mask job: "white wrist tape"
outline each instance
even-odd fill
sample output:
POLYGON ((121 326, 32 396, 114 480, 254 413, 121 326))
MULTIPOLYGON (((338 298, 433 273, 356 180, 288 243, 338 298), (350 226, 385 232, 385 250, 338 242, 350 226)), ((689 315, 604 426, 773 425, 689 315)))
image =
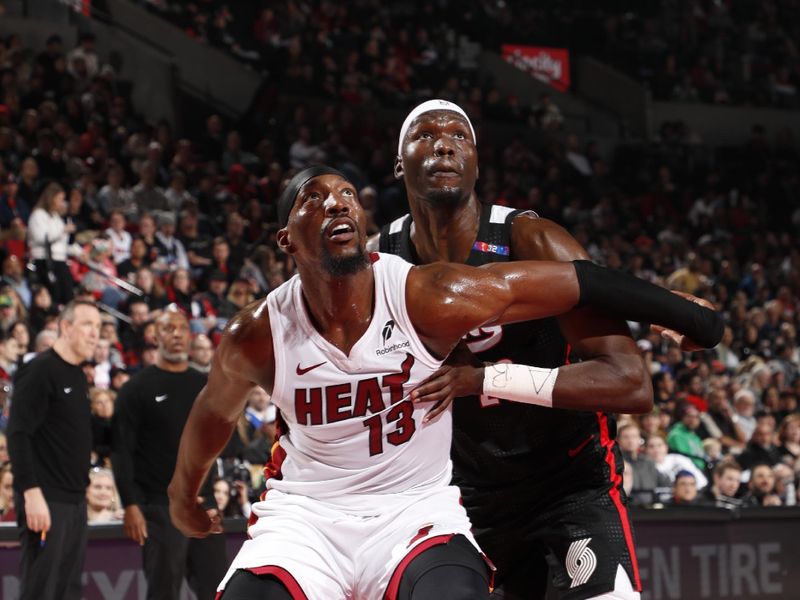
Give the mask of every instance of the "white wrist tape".
POLYGON ((558 368, 549 369, 506 363, 499 363, 485 366, 483 386, 483 391, 485 395, 521 403, 533 404, 546 407, 552 407, 553 403, 552 395, 558 374, 558 368))

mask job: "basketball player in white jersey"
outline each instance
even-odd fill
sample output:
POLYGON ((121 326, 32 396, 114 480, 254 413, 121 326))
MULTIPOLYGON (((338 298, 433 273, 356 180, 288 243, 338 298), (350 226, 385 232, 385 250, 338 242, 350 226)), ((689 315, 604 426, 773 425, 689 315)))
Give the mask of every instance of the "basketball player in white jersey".
MULTIPOLYGON (((443 263, 415 267, 391 255, 366 254, 365 218, 352 184, 336 170, 320 166, 303 170, 289 182, 279 202, 279 246, 294 258, 299 274, 263 299, 245 308, 230 322, 216 353, 206 388, 200 393, 184 430, 176 469, 169 491, 172 522, 187 535, 201 537, 221 530, 219 516, 209 516, 197 502, 197 492, 206 472, 231 435, 251 389, 257 385, 270 392, 284 424, 278 447, 274 449, 264 496, 253 505, 249 536, 220 586, 225 600, 347 600, 464 600, 488 598, 490 571, 471 535, 469 520, 460 504, 458 489, 450 485, 451 412, 426 421, 427 407, 411 403, 408 393, 433 373, 464 334, 480 325, 538 318, 560 313, 585 302, 647 320, 665 312, 664 303, 685 302, 688 320, 664 324, 679 328, 688 322, 722 331, 717 314, 634 278, 585 263, 525 262, 494 264, 479 268, 443 263)), ((530 370, 530 376, 547 387, 548 370, 530 370)), ((703 335, 690 329, 696 341, 703 335)))

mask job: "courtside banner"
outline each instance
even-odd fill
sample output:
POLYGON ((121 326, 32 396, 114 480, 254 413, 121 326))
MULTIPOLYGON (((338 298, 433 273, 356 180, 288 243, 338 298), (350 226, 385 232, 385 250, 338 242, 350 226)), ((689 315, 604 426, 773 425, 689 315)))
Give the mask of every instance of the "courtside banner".
POLYGON ((505 44, 501 48, 503 59, 521 70, 563 92, 570 88, 570 72, 569 49, 505 44))
MULTIPOLYGON (((800 507, 751 508, 734 511, 711 507, 686 507, 657 510, 634 509, 631 513, 636 539, 636 551, 643 588, 642 600, 798 600, 800 585, 800 507)), ((121 523, 89 526, 89 540, 82 579, 84 600, 142 600, 147 588, 142 569, 141 548, 125 536, 121 523)), ((0 525, 0 600, 19 600, 19 530, 10 523, 0 525)), ((235 557, 246 537, 246 519, 225 519, 227 557, 235 557)), ((181 600, 196 600, 185 582, 181 600)), ((555 600, 559 596, 551 588, 545 600, 555 600)))

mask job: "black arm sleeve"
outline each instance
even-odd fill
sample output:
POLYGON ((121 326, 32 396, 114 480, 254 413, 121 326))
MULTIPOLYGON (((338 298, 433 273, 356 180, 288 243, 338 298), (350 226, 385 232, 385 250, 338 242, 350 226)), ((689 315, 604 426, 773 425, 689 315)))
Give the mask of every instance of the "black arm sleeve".
POLYGON ((620 271, 604 268, 584 260, 572 261, 575 267, 580 288, 580 298, 579 305, 592 305, 611 314, 625 319, 657 324, 673 329, 685 335, 703 347, 712 348, 719 343, 724 332, 724 320, 719 313, 689 301, 665 289, 620 271))
POLYGON ((23 491, 40 485, 36 471, 36 458, 33 447, 34 435, 44 421, 47 414, 49 401, 48 386, 49 379, 32 366, 22 369, 15 380, 7 433, 10 458, 13 469, 16 488, 23 491))
POLYGON ((124 507, 131 505, 141 505, 144 501, 144 494, 135 481, 134 456, 137 441, 140 419, 140 402, 133 386, 126 384, 122 388, 117 399, 112 424, 112 466, 119 493, 124 507))

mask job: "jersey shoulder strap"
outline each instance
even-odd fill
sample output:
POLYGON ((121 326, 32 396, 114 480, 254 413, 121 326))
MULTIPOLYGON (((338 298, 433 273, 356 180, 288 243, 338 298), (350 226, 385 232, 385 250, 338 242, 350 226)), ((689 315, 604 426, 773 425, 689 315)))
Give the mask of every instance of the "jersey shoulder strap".
POLYGON ((379 252, 384 253, 392 254, 400 257, 408 262, 413 262, 413 255, 411 251, 410 231, 412 220, 410 214, 406 214, 383 226, 380 232, 379 247, 379 252))
POLYGON ((478 234, 466 262, 469 265, 476 266, 496 262, 505 262, 511 260, 511 227, 513 219, 520 214, 529 214, 537 216, 535 212, 529 210, 515 209, 500 205, 482 205, 478 234))

